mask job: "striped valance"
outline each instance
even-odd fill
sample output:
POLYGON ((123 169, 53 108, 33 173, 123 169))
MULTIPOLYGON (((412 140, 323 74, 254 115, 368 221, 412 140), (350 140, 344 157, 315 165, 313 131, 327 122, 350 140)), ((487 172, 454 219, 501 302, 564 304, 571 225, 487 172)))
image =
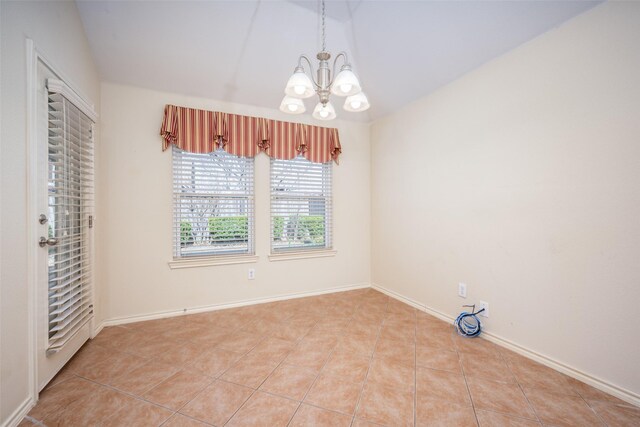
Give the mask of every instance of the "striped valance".
POLYGON ((262 150, 272 158, 289 160, 301 155, 314 163, 323 163, 333 160, 337 163, 341 148, 337 129, 273 120, 269 119, 196 109, 171 105, 166 105, 160 134, 163 138, 163 151, 173 144, 188 152, 203 153, 211 152, 220 147, 231 154, 244 157, 252 157, 262 150))

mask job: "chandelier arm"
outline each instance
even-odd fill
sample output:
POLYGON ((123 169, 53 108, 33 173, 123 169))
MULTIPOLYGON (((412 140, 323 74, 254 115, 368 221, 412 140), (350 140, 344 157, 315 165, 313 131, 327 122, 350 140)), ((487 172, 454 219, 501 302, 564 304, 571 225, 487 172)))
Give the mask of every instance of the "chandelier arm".
POLYGON ((298 62, 298 66, 304 69, 304 67, 302 67, 302 61, 304 60, 308 63, 310 71, 310 76, 315 86, 319 88, 320 87, 314 76, 314 71, 313 66, 311 62, 307 56, 303 54, 304 55, 300 55, 298 62))
POLYGON ((333 83, 333 79, 335 78, 336 74, 336 67, 338 59, 338 58, 342 57, 344 62, 344 65, 346 65, 350 66, 348 59, 347 53, 344 51, 340 51, 335 57, 333 63, 330 85, 333 83))

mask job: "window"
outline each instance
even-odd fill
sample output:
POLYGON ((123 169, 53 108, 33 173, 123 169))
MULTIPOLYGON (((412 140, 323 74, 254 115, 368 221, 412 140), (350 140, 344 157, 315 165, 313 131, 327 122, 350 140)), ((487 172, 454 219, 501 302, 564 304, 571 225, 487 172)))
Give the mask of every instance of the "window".
POLYGON ((331 162, 323 163, 313 163, 301 156, 291 160, 271 159, 271 231, 272 253, 296 250, 323 249, 330 249, 332 245, 331 236, 331 162))
POLYGON ((254 254, 254 158, 237 157, 220 150, 204 154, 186 152, 174 146, 173 152, 174 214, 174 258, 180 258, 217 255, 254 254))

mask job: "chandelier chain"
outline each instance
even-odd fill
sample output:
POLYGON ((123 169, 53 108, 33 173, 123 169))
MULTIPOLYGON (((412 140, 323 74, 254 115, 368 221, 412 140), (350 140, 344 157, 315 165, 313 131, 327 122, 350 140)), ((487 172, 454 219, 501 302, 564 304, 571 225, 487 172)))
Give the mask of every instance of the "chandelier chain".
POLYGON ((326 52, 326 46, 325 25, 325 1, 323 0, 321 1, 322 11, 322 21, 321 19, 322 27, 322 52, 326 52))

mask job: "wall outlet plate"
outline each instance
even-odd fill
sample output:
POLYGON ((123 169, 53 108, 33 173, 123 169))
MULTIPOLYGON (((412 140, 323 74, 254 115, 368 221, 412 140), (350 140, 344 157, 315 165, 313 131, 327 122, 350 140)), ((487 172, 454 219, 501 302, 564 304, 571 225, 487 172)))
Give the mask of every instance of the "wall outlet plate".
POLYGON ((484 311, 479 314, 480 316, 485 317, 489 317, 489 303, 481 300, 479 303, 479 307, 477 309, 479 310, 484 308, 484 311))
POLYGON ((464 283, 459 283, 458 286, 458 296, 465 298, 467 297, 467 285, 464 283))
POLYGON ((250 280, 254 280, 255 278, 255 270, 254 268, 250 268, 248 271, 248 279, 250 280))

